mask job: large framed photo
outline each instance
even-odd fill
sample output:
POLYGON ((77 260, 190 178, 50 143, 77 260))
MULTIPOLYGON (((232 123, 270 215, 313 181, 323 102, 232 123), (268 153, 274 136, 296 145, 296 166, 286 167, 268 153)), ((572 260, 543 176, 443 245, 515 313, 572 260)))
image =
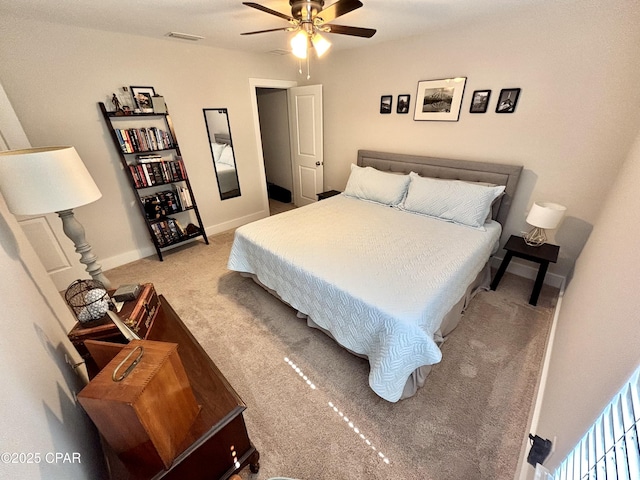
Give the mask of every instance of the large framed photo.
POLYGON ((447 79, 422 81, 418 83, 414 115, 414 120, 447 121, 458 121, 466 81, 466 77, 459 77, 447 79))
POLYGON ((470 109, 470 113, 486 113, 491 93, 491 90, 477 90, 473 92, 470 109))
POLYGON ((142 112, 149 113, 153 112, 153 108, 152 97, 156 95, 153 87, 130 86, 130 88, 136 108, 139 108, 142 112))
POLYGON ((496 113, 513 113, 515 110, 521 89, 519 88, 512 88, 510 89, 502 89, 500 93, 496 107, 496 113))

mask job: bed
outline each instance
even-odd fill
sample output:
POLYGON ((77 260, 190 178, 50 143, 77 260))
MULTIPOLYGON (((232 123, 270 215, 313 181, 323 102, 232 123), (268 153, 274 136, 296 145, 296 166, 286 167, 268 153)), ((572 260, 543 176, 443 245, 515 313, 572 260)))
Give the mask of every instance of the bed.
POLYGON ((344 192, 316 203, 253 222, 236 229, 227 268, 252 277, 256 282, 297 310, 310 326, 321 329, 354 354, 368 358, 370 366, 369 385, 376 394, 392 403, 411 396, 423 385, 431 367, 442 359, 439 343, 456 327, 467 304, 479 289, 488 287, 490 280, 488 260, 496 250, 519 178, 521 166, 436 158, 360 150, 344 192))
POLYGON ((229 192, 238 189, 238 184, 233 147, 230 134, 214 134, 214 142, 211 143, 211 150, 214 158, 215 168, 221 193, 229 192))

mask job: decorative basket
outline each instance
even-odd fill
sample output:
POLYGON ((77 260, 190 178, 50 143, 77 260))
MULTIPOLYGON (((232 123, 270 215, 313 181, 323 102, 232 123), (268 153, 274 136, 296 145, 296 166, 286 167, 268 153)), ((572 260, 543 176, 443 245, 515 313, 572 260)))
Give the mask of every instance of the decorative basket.
POLYGON ((110 299, 104 286, 101 282, 94 280, 76 280, 69 286, 65 292, 65 300, 71 308, 80 323, 84 326, 89 326, 97 324, 104 319, 111 305, 110 299))

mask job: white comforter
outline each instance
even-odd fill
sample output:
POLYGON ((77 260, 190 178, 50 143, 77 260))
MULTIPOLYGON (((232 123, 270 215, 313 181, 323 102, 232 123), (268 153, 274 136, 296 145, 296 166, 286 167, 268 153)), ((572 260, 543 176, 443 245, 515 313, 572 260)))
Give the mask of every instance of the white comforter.
POLYGON ((433 338, 444 316, 461 297, 488 260, 501 234, 501 225, 492 221, 485 225, 486 230, 480 230, 402 211, 386 206, 340 195, 325 200, 251 223, 237 229, 228 264, 229 269, 256 275, 259 281, 276 292, 286 302, 308 316, 321 327, 330 331, 337 341, 346 348, 368 357, 370 364, 369 384, 378 395, 391 402, 399 400, 408 377, 418 367, 440 362, 441 353, 433 338))

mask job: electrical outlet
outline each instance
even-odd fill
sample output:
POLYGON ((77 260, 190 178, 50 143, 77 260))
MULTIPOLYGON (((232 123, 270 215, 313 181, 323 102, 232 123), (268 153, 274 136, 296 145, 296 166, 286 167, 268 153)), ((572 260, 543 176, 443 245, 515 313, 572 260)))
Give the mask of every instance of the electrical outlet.
POLYGON ((81 365, 85 363, 84 360, 79 362, 75 362, 72 358, 70 358, 68 354, 65 351, 64 356, 65 362, 69 365, 70 365, 73 371, 76 375, 80 375, 77 369, 81 365))

